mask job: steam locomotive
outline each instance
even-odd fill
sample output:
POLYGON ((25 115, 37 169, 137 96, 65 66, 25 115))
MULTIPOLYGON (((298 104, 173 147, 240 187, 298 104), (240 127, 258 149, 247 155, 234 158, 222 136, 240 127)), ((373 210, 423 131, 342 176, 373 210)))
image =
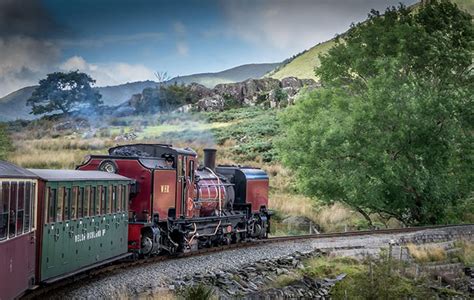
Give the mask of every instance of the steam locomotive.
POLYGON ((258 239, 267 238, 270 228, 270 213, 268 209, 268 196, 269 178, 262 169, 238 166, 216 166, 216 149, 204 149, 204 165, 198 167, 197 154, 190 148, 181 149, 164 144, 135 144, 110 148, 108 155, 93 155, 86 158, 85 162, 74 170, 28 170, 0 161, 0 300, 16 298, 30 288, 43 284, 48 284, 79 273, 131 256, 144 258, 165 253, 170 254, 237 242, 253 238, 258 239))
POLYGON ((124 176, 135 180, 135 186, 130 196, 128 241, 129 249, 146 256, 163 252, 172 253, 191 250, 218 244, 227 244, 250 238, 265 238, 269 231, 268 192, 269 178, 263 170, 249 167, 231 166, 216 166, 216 149, 204 149, 204 165, 198 168, 196 152, 189 148, 181 149, 164 144, 136 144, 111 148, 108 155, 97 155, 88 157, 86 162, 77 169, 82 170, 99 170, 124 176))

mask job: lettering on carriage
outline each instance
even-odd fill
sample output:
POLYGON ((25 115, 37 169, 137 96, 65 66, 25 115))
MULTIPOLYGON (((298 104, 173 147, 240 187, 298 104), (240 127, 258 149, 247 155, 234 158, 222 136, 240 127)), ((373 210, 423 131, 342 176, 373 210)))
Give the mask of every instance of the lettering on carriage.
POLYGON ((161 185, 161 193, 169 193, 170 186, 168 185, 161 185))
POLYGON ((106 235, 106 231, 107 230, 103 229, 96 232, 88 232, 84 234, 81 234, 75 235, 75 243, 82 242, 88 240, 99 238, 106 235))

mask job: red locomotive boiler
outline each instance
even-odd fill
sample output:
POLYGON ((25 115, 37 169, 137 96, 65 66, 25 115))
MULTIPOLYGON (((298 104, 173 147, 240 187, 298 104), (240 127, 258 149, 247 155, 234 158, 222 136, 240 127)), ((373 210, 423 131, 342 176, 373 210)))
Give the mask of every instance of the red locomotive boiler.
POLYGON ((237 166, 215 166, 216 149, 205 149, 204 166, 198 167, 196 152, 188 148, 182 149, 163 144, 135 144, 114 147, 109 150, 109 155, 97 155, 89 156, 84 164, 79 166, 79 170, 99 170, 122 175, 135 180, 136 184, 131 193, 129 207, 129 224, 128 243, 129 249, 143 256, 164 252, 171 253, 191 250, 218 244, 225 244, 251 238, 266 238, 269 230, 268 194, 269 178, 263 170, 254 168, 237 166))

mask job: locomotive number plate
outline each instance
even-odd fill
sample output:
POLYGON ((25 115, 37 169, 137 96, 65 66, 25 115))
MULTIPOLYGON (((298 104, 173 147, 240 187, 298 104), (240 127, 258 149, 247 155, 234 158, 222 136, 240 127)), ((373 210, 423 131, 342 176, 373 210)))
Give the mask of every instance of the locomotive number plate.
POLYGON ((169 185, 161 185, 161 193, 169 193, 169 185))

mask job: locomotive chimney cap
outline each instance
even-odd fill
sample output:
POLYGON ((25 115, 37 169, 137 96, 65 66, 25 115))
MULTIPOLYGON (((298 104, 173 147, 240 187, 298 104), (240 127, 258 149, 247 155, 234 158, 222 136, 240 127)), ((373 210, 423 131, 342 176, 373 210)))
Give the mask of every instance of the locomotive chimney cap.
POLYGON ((214 148, 205 148, 204 150, 203 148, 204 154, 204 166, 214 171, 215 170, 216 158, 216 154, 217 150, 214 148))

